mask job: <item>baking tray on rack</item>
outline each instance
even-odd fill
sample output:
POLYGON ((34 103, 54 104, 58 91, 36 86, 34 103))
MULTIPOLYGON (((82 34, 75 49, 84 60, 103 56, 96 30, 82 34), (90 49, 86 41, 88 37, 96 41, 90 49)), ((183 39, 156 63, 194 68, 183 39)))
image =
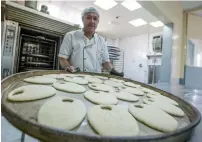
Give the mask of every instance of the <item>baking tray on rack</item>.
MULTIPOLYGON (((96 141, 101 142, 133 142, 184 142, 188 140, 191 136, 195 128, 200 121, 201 117, 200 113, 195 107, 181 99, 169 93, 153 87, 146 84, 122 78, 118 78, 127 81, 133 82, 147 88, 151 89, 160 93, 178 102, 180 107, 186 114, 183 118, 177 117, 173 117, 179 122, 179 126, 177 130, 169 133, 163 133, 150 128, 138 121, 138 124, 140 129, 140 133, 138 136, 122 137, 99 136, 99 135, 95 133, 88 123, 86 117, 84 120, 78 127, 70 131, 57 129, 41 125, 37 121, 37 113, 42 104, 51 98, 34 101, 26 102, 12 102, 7 100, 7 95, 14 89, 21 86, 29 84, 24 82, 23 83, 23 79, 28 77, 47 74, 67 73, 63 71, 32 71, 20 73, 15 74, 4 79, 1 83, 2 95, 1 102, 2 108, 2 112, 5 117, 9 122, 22 131, 40 140, 48 142, 96 142, 96 141)), ((67 96, 76 98, 82 100, 86 106, 87 110, 96 104, 94 104, 86 100, 82 94, 75 94, 58 91, 55 96, 67 96)), ((131 102, 120 101, 120 99, 118 104, 126 108, 131 102)), ((118 77, 105 74, 87 73, 82 74, 98 75, 116 78, 118 77)), ((141 103, 143 98, 140 98, 140 101, 136 103, 141 103)), ((87 91, 89 89, 86 84, 87 91)))

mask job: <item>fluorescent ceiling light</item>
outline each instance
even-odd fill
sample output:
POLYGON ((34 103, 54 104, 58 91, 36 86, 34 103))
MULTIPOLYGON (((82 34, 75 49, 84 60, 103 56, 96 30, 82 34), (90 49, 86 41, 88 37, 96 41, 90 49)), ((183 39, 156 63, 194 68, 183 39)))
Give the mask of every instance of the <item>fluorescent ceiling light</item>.
POLYGON ((126 0, 120 4, 123 5, 123 6, 131 11, 136 10, 134 9, 138 9, 142 7, 139 3, 136 2, 136 0, 126 0))
POLYGON ((150 25, 152 25, 154 27, 160 27, 164 25, 161 21, 157 21, 155 22, 151 22, 150 25))
POLYGON ((148 23, 143 20, 144 19, 139 18, 131 21, 128 22, 131 24, 136 27, 141 26, 146 24, 148 23))
POLYGON ((101 8, 105 10, 109 10, 110 9, 116 5, 119 4, 113 0, 97 0, 93 3, 96 5, 101 8))

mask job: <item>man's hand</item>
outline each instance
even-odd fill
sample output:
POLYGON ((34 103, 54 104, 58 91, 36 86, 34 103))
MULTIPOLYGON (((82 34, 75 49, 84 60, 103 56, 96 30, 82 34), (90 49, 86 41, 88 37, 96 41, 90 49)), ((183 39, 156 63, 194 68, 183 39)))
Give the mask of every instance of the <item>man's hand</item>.
POLYGON ((67 71, 71 73, 75 72, 75 67, 71 66, 67 66, 69 67, 66 67, 65 71, 67 71))
POLYGON ((122 77, 124 76, 123 72, 120 73, 118 72, 113 68, 110 72, 111 75, 116 75, 122 77))
POLYGON ((123 77, 124 76, 123 72, 121 73, 117 72, 113 67, 113 65, 109 62, 105 62, 104 64, 103 62, 103 67, 109 71, 110 71, 110 74, 119 76, 123 77))

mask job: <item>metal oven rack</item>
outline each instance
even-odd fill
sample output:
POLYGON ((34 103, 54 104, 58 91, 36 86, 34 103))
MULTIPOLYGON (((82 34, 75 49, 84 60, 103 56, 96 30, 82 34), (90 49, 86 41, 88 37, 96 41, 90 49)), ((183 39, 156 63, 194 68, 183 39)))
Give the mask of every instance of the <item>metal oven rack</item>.
POLYGON ((33 36, 22 34, 21 37, 21 44, 19 60, 19 72, 25 71, 36 70, 50 70, 54 69, 55 65, 55 59, 57 42, 53 40, 48 39, 44 37, 38 36, 33 36))
POLYGON ((117 47, 112 46, 108 46, 109 57, 111 62, 116 70, 116 71, 121 72, 123 72, 124 58, 124 54, 123 50, 117 47))

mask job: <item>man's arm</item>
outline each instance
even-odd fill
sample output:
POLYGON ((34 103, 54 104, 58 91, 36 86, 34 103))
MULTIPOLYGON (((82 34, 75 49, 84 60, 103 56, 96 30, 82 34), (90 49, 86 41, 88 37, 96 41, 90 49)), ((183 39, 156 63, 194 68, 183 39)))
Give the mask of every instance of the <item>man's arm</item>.
POLYGON ((65 69, 70 66, 71 66, 70 62, 68 61, 69 60, 61 57, 59 57, 59 61, 62 68, 65 69))
POLYGON ((61 66, 63 69, 68 71, 73 72, 73 68, 70 63, 69 60, 70 55, 71 57, 72 51, 72 40, 71 33, 67 33, 65 36, 61 45, 58 57, 59 57, 59 62, 61 66))
POLYGON ((113 65, 108 61, 107 61, 103 63, 103 68, 109 71, 111 71, 113 69, 113 65))

